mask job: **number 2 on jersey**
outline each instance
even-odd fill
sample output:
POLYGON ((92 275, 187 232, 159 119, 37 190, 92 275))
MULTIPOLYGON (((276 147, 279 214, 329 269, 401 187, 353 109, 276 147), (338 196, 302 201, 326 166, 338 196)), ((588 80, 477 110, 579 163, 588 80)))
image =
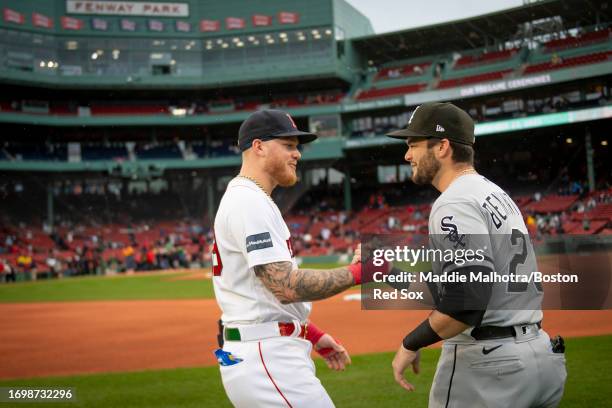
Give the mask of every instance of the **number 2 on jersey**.
MULTIPOLYGON (((518 267, 526 262, 528 254, 527 238, 519 229, 512 229, 511 240, 512 245, 517 245, 520 239, 521 249, 512 259, 509 265, 509 275, 516 275, 518 267)), ((509 281, 507 288, 507 292, 525 292, 528 286, 528 282, 515 282, 509 281)), ((544 291, 540 282, 534 282, 535 286, 538 291, 544 291)))

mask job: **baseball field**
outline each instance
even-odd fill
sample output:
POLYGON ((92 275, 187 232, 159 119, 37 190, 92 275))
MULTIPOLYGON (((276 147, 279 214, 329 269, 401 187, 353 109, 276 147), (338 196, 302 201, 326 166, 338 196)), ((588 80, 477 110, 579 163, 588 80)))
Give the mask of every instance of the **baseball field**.
MULTIPOLYGON (((212 285, 204 270, 127 276, 77 278, 49 281, 29 282, 0 286, 0 324, 2 350, 0 354, 0 387, 59 388, 72 387, 75 391, 77 402, 55 403, 51 406, 84 407, 220 407, 231 406, 224 393, 212 351, 216 348, 216 323, 219 311, 213 298, 212 285)), ((393 382, 390 366, 392 357, 404 334, 427 315, 427 311, 362 311, 359 302, 343 294, 315 304, 312 320, 342 342, 353 356, 353 364, 344 372, 332 372, 317 358, 317 373, 338 407, 425 407, 439 351, 436 347, 423 351, 422 372, 419 376, 410 375, 410 379, 417 387, 417 392, 408 394, 393 382)), ((547 311, 543 322, 544 328, 552 335, 559 333, 567 339, 568 379, 562 407, 607 407, 612 396, 609 385, 612 380, 612 311, 547 311)), ((19 403, 18 407, 41 406, 37 403, 19 403)))

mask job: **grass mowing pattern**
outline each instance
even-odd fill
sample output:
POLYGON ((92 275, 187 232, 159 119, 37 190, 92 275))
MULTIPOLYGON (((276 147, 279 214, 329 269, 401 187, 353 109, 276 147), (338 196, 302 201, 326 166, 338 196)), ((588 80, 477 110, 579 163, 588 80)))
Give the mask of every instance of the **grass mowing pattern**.
MULTIPOLYGON (((225 395, 217 367, 196 368, 111 374, 4 381, 0 382, 1 387, 16 386, 39 387, 76 387, 77 403, 54 403, 52 407, 120 407, 124 408, 201 407, 232 407, 225 395)), ((353 365, 346 371, 339 373, 330 371, 320 360, 316 360, 317 373, 337 407, 408 407, 417 408, 427 406, 428 395, 440 350, 425 349, 422 354, 421 375, 407 374, 408 379, 418 388, 412 393, 407 393, 394 382, 390 365, 394 353, 384 353, 353 356, 353 365)), ((609 385, 612 381, 612 353, 612 336, 567 339, 568 379, 561 408, 598 407, 608 406, 612 394, 609 385)), ((40 403, 19 403, 17 407, 40 407, 40 403)))

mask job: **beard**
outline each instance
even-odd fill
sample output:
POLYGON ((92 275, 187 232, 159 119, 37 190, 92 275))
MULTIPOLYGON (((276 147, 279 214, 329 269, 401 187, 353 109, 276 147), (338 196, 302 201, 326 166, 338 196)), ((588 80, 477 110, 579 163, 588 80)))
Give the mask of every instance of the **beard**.
POLYGON ((278 159, 274 159, 267 162, 264 168, 267 173, 274 178, 278 185, 282 187, 290 187, 296 184, 298 179, 296 173, 288 165, 285 161, 278 159))
POLYGON ((420 185, 424 185, 431 184, 434 178, 438 172, 441 166, 441 164, 435 157, 432 150, 428 149, 426 155, 418 162, 416 172, 413 171, 412 180, 415 184, 420 185))

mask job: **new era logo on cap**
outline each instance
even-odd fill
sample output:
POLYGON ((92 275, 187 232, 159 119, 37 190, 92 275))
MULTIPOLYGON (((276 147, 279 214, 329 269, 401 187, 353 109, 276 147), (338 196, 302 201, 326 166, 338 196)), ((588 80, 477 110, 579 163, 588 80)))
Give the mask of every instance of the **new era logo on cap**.
POLYGON ((443 126, 442 128, 442 126, 438 124, 437 126, 436 124, 436 132, 444 132, 445 130, 443 126))

